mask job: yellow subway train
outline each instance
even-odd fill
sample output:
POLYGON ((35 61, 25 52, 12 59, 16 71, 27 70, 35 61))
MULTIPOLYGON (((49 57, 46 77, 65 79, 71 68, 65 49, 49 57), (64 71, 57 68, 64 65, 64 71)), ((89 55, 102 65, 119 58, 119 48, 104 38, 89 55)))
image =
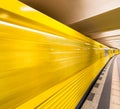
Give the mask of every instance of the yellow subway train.
POLYGON ((17 0, 0 0, 0 109, 75 109, 78 104, 82 99, 89 87, 95 79, 101 70, 112 56, 120 52, 119 50, 110 48, 95 41, 87 37, 59 22, 28 6, 17 0))

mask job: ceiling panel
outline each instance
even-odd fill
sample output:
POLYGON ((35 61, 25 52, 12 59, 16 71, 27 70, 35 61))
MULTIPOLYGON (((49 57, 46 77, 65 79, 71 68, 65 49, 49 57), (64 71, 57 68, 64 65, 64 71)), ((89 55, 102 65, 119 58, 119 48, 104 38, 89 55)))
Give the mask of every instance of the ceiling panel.
POLYGON ((111 30, 120 29, 120 8, 118 8, 104 13, 102 14, 100 14, 96 16, 90 18, 77 22, 70 25, 68 25, 78 31, 82 32, 84 34, 89 36, 89 35, 93 33, 107 31, 111 30))
POLYGON ((84 34, 89 37, 93 38, 93 39, 98 41, 108 46, 115 48, 120 48, 120 7, 120 0, 19 0, 21 1, 36 9, 41 12, 63 23, 80 32, 84 34))
POLYGON ((40 11, 41 12, 42 12, 51 17, 63 23, 68 25, 73 23, 78 22, 83 20, 100 14, 114 9, 120 7, 120 0, 19 0, 21 1, 40 11))

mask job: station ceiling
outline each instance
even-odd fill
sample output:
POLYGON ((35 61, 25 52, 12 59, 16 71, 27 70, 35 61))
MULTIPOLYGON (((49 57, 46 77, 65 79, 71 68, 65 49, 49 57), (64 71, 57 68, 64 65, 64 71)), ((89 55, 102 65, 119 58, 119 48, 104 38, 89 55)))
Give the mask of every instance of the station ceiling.
POLYGON ((79 0, 19 0, 30 6, 47 15, 65 24, 89 37, 90 37, 93 39, 110 47, 116 48, 120 49, 120 0, 79 0))

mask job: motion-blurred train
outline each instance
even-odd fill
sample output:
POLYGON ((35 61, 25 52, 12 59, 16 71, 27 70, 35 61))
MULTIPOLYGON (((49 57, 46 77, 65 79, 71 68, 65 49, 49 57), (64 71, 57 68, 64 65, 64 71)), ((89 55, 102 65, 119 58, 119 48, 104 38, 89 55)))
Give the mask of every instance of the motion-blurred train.
POLYGON ((75 109, 81 101, 86 93, 90 86, 99 74, 102 69, 111 57, 120 52, 120 51, 116 49, 110 48, 95 41, 87 37, 59 22, 28 6, 17 0, 0 0, 0 109, 62 109, 75 109))

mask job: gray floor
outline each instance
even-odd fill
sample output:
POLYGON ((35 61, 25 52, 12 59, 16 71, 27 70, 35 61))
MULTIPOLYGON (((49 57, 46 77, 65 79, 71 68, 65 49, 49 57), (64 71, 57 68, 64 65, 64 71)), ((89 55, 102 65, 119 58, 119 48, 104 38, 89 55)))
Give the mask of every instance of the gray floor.
POLYGON ((120 55, 116 56, 110 60, 110 61, 106 66, 96 83, 90 93, 86 100, 81 109, 120 109, 120 77, 119 79, 120 71, 119 73, 120 65, 120 55))

